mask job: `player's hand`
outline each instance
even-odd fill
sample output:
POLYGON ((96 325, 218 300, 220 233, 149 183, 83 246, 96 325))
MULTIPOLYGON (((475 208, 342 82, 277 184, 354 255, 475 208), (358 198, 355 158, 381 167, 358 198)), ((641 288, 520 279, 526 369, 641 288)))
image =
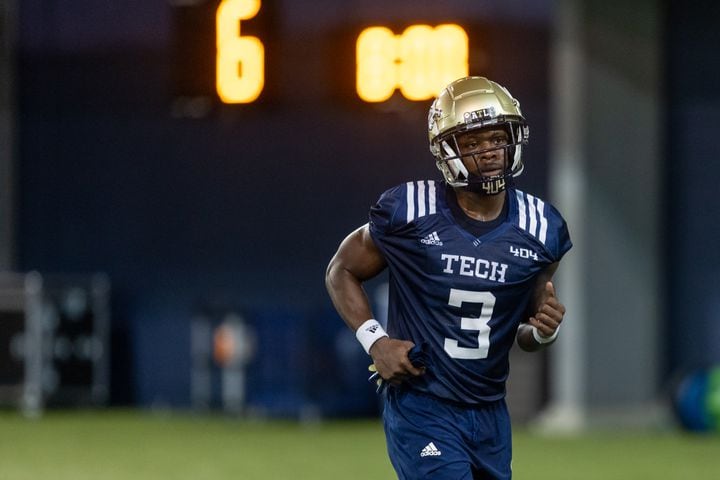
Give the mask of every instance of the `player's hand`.
POLYGON ((566 310, 564 305, 557 299, 553 283, 549 280, 545 285, 544 289, 541 294, 538 309, 534 316, 529 318, 529 324, 537 328, 539 334, 544 337, 551 337, 559 327, 563 319, 566 310))
POLYGON ((375 342, 370 349, 370 353, 377 372, 383 380, 393 385, 398 385, 408 378, 423 375, 425 372, 425 367, 419 367, 414 366, 408 357, 408 353, 414 346, 414 342, 383 337, 375 342))

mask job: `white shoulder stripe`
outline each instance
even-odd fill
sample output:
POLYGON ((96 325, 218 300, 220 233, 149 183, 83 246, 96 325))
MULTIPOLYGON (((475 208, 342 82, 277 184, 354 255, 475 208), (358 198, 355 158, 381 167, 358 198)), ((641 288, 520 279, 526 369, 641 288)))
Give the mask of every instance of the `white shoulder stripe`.
POLYGON ((406 219, 408 223, 418 218, 428 215, 432 215, 437 213, 436 200, 436 188, 435 181, 430 180, 428 181, 407 182, 406 186, 406 204, 407 206, 406 219))
POLYGON ((533 236, 537 236, 537 215, 535 205, 534 203, 535 197, 527 193, 528 205, 528 216, 530 221, 529 230, 528 228, 529 233, 533 235, 533 236))
POLYGON ((429 186, 429 193, 428 197, 429 205, 429 214, 432 215, 436 213, 436 192, 435 181, 431 180, 428 182, 429 186))
POLYGON ((407 182, 407 195, 406 199, 407 213, 406 218, 408 224, 413 220, 415 215, 414 210, 414 182, 407 182))
POLYGON ((418 200, 418 217, 422 217, 426 214, 425 191, 425 183, 420 181, 417 186, 418 200))
POLYGON ((538 205, 537 206, 538 215, 539 213, 540 223, 539 240, 545 245, 547 232, 548 223, 544 213, 544 202, 538 198, 537 201, 538 205))
POLYGON ((526 211, 525 200, 521 191, 516 191, 517 201, 518 201, 519 219, 519 225, 521 229, 525 230, 527 229, 526 220, 526 211))
POLYGON ((519 227, 537 238, 544 244, 546 243, 548 223, 544 210, 545 203, 540 199, 520 191, 516 191, 518 206, 518 223, 519 227))

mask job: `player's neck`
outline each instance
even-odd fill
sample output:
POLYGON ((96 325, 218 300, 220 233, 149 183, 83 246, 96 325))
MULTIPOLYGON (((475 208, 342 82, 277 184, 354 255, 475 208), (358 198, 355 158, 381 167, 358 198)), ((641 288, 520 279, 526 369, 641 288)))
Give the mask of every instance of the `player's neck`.
POLYGON ((495 195, 484 195, 460 189, 455 190, 458 204, 465 214, 472 219, 486 222, 494 220, 501 214, 507 194, 505 190, 495 195))

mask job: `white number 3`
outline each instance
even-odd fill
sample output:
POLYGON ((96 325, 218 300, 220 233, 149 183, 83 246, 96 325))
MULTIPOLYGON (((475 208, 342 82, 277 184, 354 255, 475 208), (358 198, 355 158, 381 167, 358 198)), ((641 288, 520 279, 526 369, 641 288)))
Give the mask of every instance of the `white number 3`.
POLYGON ((451 289, 448 304, 457 307, 461 307, 463 303, 471 303, 482 304, 480 317, 461 317, 461 329, 468 330, 477 331, 478 346, 475 348, 459 347, 458 340, 446 338, 444 340, 444 349, 452 358, 465 359, 482 359, 487 357, 489 349, 490 328, 488 324, 491 318, 495 304, 495 296, 489 292, 480 292, 451 289))

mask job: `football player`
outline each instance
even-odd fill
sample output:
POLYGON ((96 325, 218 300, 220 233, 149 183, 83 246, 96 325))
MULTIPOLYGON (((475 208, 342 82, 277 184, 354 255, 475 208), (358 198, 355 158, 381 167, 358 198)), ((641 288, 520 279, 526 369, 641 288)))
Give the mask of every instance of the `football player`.
POLYGON ((511 479, 511 424, 504 400, 509 369, 509 351, 515 340, 525 351, 535 351, 554 343, 566 309, 557 298, 552 279, 562 257, 572 247, 566 224, 556 209, 536 196, 515 188, 514 180, 523 170, 522 151, 530 132, 518 102, 504 87, 483 77, 466 77, 450 83, 434 101, 429 112, 429 146, 444 180, 418 180, 399 185, 383 193, 369 213, 369 222, 346 236, 327 268, 326 286, 338 312, 373 359, 373 369, 386 387, 383 417, 389 456, 400 479, 511 479), (362 283, 389 268, 389 309, 386 329, 375 320, 362 283))

